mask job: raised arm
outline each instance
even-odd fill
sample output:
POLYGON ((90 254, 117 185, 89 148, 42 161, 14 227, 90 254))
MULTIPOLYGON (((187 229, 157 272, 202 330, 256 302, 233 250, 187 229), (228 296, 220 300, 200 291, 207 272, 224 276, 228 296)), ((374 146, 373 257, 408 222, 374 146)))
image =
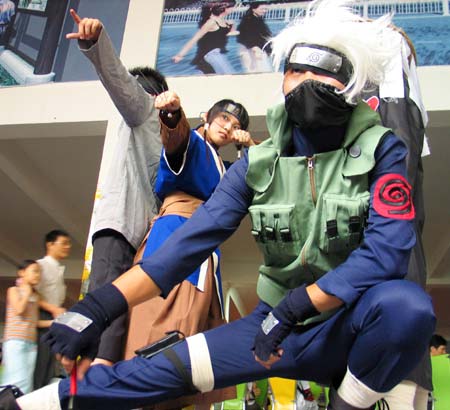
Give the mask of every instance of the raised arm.
POLYGON ((167 91, 155 97, 155 108, 160 109, 161 131, 161 141, 168 156, 185 151, 189 139, 190 131, 190 127, 183 110, 182 110, 179 96, 174 91, 167 91))
POLYGON ((154 108, 152 107, 153 97, 146 93, 142 86, 138 83, 137 79, 130 75, 128 71, 119 58, 107 33, 101 21, 93 18, 82 18, 71 8, 70 13, 79 31, 65 35, 67 39, 78 40, 79 47, 82 53, 90 60, 98 74, 100 80, 126 123, 131 127, 135 127, 141 125, 151 114, 154 108))
POLYGON ((22 315, 25 311, 31 295, 32 295, 33 291, 32 287, 27 284, 25 285, 21 285, 20 288, 21 292, 19 291, 19 287, 10 287, 7 292, 7 297, 10 303, 17 315, 22 315))

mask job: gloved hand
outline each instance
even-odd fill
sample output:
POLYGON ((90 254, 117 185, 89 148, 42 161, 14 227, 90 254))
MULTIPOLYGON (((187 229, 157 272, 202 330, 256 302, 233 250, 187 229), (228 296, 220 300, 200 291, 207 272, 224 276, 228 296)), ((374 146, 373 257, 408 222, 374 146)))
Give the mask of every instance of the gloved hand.
POLYGON ((295 325, 315 315, 319 314, 312 303, 306 290, 306 285, 290 290, 277 306, 271 311, 261 324, 261 326, 255 338, 253 350, 256 356, 262 361, 267 361, 271 354, 277 355, 279 346, 295 325))
POLYGON ((118 289, 112 284, 108 284, 87 294, 84 299, 77 303, 67 312, 56 318, 50 327, 48 332, 44 335, 43 340, 50 345, 52 351, 73 360, 79 355, 92 359, 96 357, 102 332, 109 326, 112 321, 124 313, 128 312, 128 305, 126 299, 118 289))

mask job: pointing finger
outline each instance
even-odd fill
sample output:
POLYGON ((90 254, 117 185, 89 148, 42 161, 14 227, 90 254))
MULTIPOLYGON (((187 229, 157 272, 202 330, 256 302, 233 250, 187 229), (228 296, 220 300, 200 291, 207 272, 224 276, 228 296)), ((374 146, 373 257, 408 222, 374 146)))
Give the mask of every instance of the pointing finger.
POLYGON ((81 18, 80 17, 76 12, 74 9, 70 9, 70 13, 75 23, 78 24, 81 22, 81 18))

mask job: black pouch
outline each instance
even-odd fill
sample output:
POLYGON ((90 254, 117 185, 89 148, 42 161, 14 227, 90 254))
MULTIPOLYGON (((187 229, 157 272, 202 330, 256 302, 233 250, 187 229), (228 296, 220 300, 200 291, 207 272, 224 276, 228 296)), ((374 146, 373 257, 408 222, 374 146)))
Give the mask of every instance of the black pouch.
POLYGON ((151 357, 160 352, 164 351, 164 350, 177 344, 185 339, 184 333, 177 331, 166 332, 166 336, 161 339, 143 347, 135 350, 135 354, 146 359, 151 357))
POLYGON ((19 408, 15 400, 23 395, 22 391, 18 387, 11 385, 1 386, 2 390, 0 392, 0 410, 16 410, 19 408))

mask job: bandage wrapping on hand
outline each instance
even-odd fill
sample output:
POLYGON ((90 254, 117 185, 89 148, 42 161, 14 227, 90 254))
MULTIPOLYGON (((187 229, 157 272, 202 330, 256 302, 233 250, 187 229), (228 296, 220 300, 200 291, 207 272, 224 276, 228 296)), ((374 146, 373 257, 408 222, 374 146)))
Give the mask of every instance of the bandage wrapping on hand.
POLYGON ((273 309, 262 323, 260 328, 255 338, 254 349, 255 354, 260 360, 267 361, 272 353, 276 355, 280 344, 287 336, 295 325, 319 313, 313 305, 304 285, 289 291, 279 304, 273 309))
POLYGON ((79 355, 90 358, 95 358, 97 352, 101 334, 110 324, 115 319, 128 311, 128 305, 126 299, 118 289, 112 284, 108 284, 92 292, 88 293, 84 299, 73 306, 68 312, 75 312, 92 321, 88 326, 79 331, 67 325, 55 321, 51 326, 44 339, 51 347, 52 351, 73 360, 79 355))

